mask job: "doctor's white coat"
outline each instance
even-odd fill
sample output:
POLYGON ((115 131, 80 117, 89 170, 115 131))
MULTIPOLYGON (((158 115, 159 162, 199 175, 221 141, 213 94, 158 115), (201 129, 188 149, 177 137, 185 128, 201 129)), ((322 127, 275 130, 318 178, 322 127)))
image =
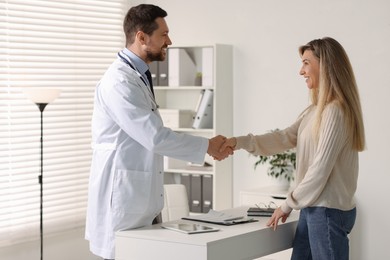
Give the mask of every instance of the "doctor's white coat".
POLYGON ((202 163, 208 147, 208 140, 202 137, 198 137, 176 133, 169 129, 164 127, 152 94, 149 87, 141 79, 140 74, 118 58, 109 68, 96 87, 92 123, 93 158, 91 166, 86 227, 86 238, 90 243, 90 250, 95 254, 104 258, 113 259, 115 255, 115 232, 120 230, 131 229, 151 224, 153 219, 158 215, 163 207, 163 155, 197 163, 202 163))

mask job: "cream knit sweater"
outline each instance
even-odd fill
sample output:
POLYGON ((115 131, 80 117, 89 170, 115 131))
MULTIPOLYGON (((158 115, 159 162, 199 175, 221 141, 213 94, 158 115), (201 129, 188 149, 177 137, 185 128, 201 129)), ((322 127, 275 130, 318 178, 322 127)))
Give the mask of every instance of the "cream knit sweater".
POLYGON ((319 139, 316 141, 313 136, 313 129, 315 111, 314 107, 308 110, 291 126, 281 131, 255 136, 251 134, 245 136, 237 137, 237 144, 235 149, 243 149, 255 155, 269 155, 281 152, 291 148, 296 147, 297 157, 297 166, 295 178, 296 184, 295 188, 288 194, 287 198, 280 208, 286 213, 294 209, 298 210, 306 207, 315 206, 319 206, 344 210, 349 210, 355 207, 354 196, 357 187, 358 171, 358 152, 352 148, 352 139, 348 135, 342 110, 337 105, 332 103, 326 106, 322 116, 319 139))

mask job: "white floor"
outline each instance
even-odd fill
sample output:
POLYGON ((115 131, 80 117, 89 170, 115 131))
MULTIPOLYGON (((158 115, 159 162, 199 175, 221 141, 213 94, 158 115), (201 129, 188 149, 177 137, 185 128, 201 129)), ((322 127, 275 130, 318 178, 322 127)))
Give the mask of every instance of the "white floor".
MULTIPOLYGON (((43 259, 50 260, 100 260, 102 259, 90 253, 88 243, 84 238, 84 229, 80 228, 53 236, 48 237, 44 237, 44 246, 43 259)), ((29 242, 8 247, 0 248, 0 255, 1 260, 17 260, 36 259, 40 259, 40 240, 29 242)))

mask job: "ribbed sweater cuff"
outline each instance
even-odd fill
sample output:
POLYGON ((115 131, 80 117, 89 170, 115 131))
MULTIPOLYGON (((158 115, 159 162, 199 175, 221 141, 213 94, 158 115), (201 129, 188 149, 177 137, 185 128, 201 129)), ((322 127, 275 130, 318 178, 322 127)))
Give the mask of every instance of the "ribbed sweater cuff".
POLYGON ((281 210, 285 213, 287 214, 291 212, 292 210, 293 209, 289 207, 285 201, 281 206, 281 210))

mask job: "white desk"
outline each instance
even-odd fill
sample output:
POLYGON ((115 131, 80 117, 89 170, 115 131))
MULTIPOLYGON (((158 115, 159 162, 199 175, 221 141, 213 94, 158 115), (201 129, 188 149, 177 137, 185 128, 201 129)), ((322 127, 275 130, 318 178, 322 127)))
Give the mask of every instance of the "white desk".
MULTIPOLYGON (((240 206, 252 206, 256 204, 268 204, 272 201, 274 203, 279 206, 284 202, 288 191, 286 187, 280 186, 261 186, 259 187, 240 191, 240 206)), ((268 255, 264 257, 256 259, 258 260, 282 260, 291 259, 292 249, 291 247, 290 249, 275 253, 271 255, 268 255)))
MULTIPOLYGON (((116 233, 116 260, 148 260, 152 259, 161 260, 222 260, 220 259, 229 260, 252 259, 287 249, 291 247, 298 219, 298 213, 293 211, 285 224, 280 224, 276 231, 266 226, 268 218, 258 217, 259 222, 241 224, 230 226, 216 225, 205 223, 204 224, 220 228, 220 231, 215 232, 189 235, 182 233, 164 229, 158 224, 128 231, 121 231, 116 233)), ((242 207, 225 211, 234 214, 241 215, 245 214, 248 207, 242 207)), ((196 221, 180 220, 179 221, 193 223, 201 223, 196 221)), ((173 224, 178 221, 172 221, 173 224)))

